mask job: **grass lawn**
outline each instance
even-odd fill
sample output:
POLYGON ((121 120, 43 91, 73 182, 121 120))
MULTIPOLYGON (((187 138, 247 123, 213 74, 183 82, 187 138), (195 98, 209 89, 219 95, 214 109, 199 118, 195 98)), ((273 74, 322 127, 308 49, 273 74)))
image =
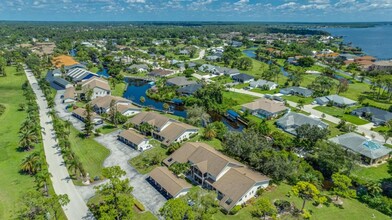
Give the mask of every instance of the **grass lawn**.
POLYGON ((103 126, 104 127, 99 128, 99 132, 102 134, 107 134, 115 131, 119 129, 119 128, 115 126, 110 124, 107 124, 103 126))
MULTIPOLYGON (((376 216, 375 219, 388 219, 387 216, 373 209, 368 208, 367 206, 354 199, 343 199, 344 203, 343 205, 343 209, 337 207, 331 204, 329 207, 325 205, 320 208, 313 206, 310 201, 306 203, 306 209, 313 212, 311 219, 324 220, 330 220, 353 219, 371 219, 373 214, 376 216)), ((302 205, 302 200, 294 196, 288 197, 285 195, 291 190, 291 186, 285 184, 281 184, 275 189, 271 191, 265 193, 262 195, 266 197, 273 201, 279 199, 287 200, 291 202, 294 202, 296 206, 300 208, 302 205)), ((295 219, 289 217, 284 219, 295 219)))
MULTIPOLYGON (((4 105, 6 108, 4 112, 0 117, 0 168, 1 172, 0 185, 0 219, 12 219, 16 217, 15 214, 18 209, 18 203, 23 197, 24 193, 32 189, 35 189, 34 177, 27 175, 23 175, 19 173, 19 168, 20 164, 25 157, 35 151, 43 150, 42 144, 37 145, 35 149, 29 152, 18 152, 17 149, 19 140, 18 133, 20 125, 26 117, 26 112, 22 111, 18 111, 18 105, 22 103, 27 103, 23 95, 21 85, 27 80, 24 73, 22 72, 17 73, 15 67, 6 67, 7 77, 0 77, 0 104, 4 105)), ((61 210, 59 219, 66 219, 61 210)), ((49 192, 54 193, 50 184, 49 186, 49 192)))
POLYGON ((385 162, 384 164, 374 167, 368 167, 356 166, 352 172, 352 175, 357 177, 363 180, 370 181, 368 180, 379 181, 383 179, 391 177, 390 176, 387 171, 388 170, 387 165, 385 162))
POLYGON ((153 170, 156 167, 160 165, 160 163, 154 165, 150 165, 150 161, 153 157, 157 156, 159 159, 159 161, 161 161, 167 157, 167 149, 163 148, 159 142, 155 140, 150 140, 150 144, 152 144, 153 148, 143 152, 139 155, 129 160, 130 165, 134 167, 138 172, 142 174, 146 174, 153 170))
MULTIPOLYGON (((109 156, 110 152, 108 149, 101 145, 91 138, 84 138, 80 137, 80 132, 72 127, 71 132, 69 139, 71 143, 71 147, 73 151, 79 158, 85 169, 89 174, 92 179, 97 176, 101 178, 101 174, 103 167, 103 163, 105 159, 109 156)), ((80 184, 80 182, 76 181, 75 184, 80 184)))
POLYGON ((122 97, 124 92, 126 88, 126 84, 123 82, 122 82, 118 84, 117 83, 114 89, 113 87, 111 92, 113 96, 118 96, 122 97))
POLYGON ((290 101, 298 103, 298 101, 302 99, 303 101, 304 99, 304 103, 305 105, 310 104, 314 101, 314 98, 310 97, 301 97, 293 95, 289 95, 287 96, 282 96, 284 99, 290 101))
POLYGON ((243 94, 238 93, 234 92, 226 91, 224 92, 223 93, 223 98, 226 99, 232 99, 240 105, 251 102, 259 98, 254 96, 243 94))
POLYGON ((326 120, 323 119, 321 120, 329 125, 328 129, 330 130, 330 134, 329 137, 335 137, 342 134, 344 133, 342 132, 338 129, 336 128, 337 124, 335 124, 326 120))
POLYGON ((92 73, 97 73, 99 70, 99 68, 95 66, 93 67, 88 71, 94 72, 92 73))
POLYGON ((320 106, 318 106, 313 109, 315 109, 329 115, 340 118, 356 125, 362 125, 367 124, 370 122, 353 115, 347 114, 345 114, 345 109, 340 108, 336 107, 320 106))

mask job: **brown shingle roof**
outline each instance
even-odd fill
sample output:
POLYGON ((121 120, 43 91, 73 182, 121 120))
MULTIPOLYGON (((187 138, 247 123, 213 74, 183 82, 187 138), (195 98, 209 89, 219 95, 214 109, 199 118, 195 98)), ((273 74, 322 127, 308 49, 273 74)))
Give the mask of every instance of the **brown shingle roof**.
POLYGON ((166 76, 174 73, 174 71, 172 70, 159 69, 156 69, 152 70, 149 74, 149 75, 156 76, 166 76))
POLYGON ((287 107, 283 104, 285 103, 278 102, 271 100, 263 98, 256 100, 253 102, 242 105, 244 107, 251 110, 259 110, 259 109, 272 113, 276 113, 281 112, 287 109, 287 107))
POLYGON ((133 130, 123 130, 119 135, 119 137, 121 137, 137 145, 138 145, 147 139, 145 136, 138 133, 133 130))
MULTIPOLYGON (((105 109, 109 108, 112 101, 114 100, 116 104, 120 102, 124 103, 128 103, 136 108, 137 108, 136 106, 132 105, 130 100, 126 99, 121 97, 108 95, 108 96, 97 97, 97 98, 91 101, 91 105, 94 106, 96 106, 100 108, 105 108, 105 109)), ((120 106, 119 104, 118 108, 120 106)))
POLYGON ((64 95, 64 99, 75 99, 75 89, 72 85, 72 87, 68 87, 65 91, 64 95))
POLYGON ((81 85, 82 89, 83 90, 96 88, 97 87, 107 91, 109 91, 111 90, 109 84, 107 80, 101 78, 95 77, 93 77, 85 81, 78 83, 81 85))
MULTIPOLYGON (((74 110, 73 111, 72 113, 76 114, 83 118, 85 118, 87 115, 86 109, 82 108, 78 108, 74 110)), ((91 112, 91 118, 100 118, 95 112, 91 112)))
POLYGON ((269 178, 265 176, 251 170, 245 167, 239 168, 232 168, 213 184, 213 187, 225 195, 223 199, 220 200, 220 205, 227 210, 232 209, 236 204, 256 183, 269 180, 269 178), (227 204, 226 201, 230 199, 233 201, 229 204, 227 204))
POLYGON ((140 125, 143 123, 147 123, 158 128, 160 130, 164 125, 172 119, 154 112, 141 112, 130 119, 130 122, 135 125, 140 125))
POLYGON ((172 196, 175 197, 179 193, 184 190, 189 189, 193 186, 184 180, 175 176, 168 168, 164 167, 156 167, 155 169, 150 172, 149 176, 163 188, 172 196))
POLYGON ((198 143, 186 142, 188 143, 183 144, 183 146, 174 152, 167 158, 163 161, 164 164, 168 166, 169 166, 176 162, 181 163, 187 163, 188 161, 189 156, 201 145, 208 145, 204 143, 198 143))
POLYGON ((169 145, 173 143, 179 137, 185 132, 188 130, 193 129, 197 129, 197 128, 184 123, 174 122, 172 123, 160 132, 157 134, 164 138, 164 139, 162 142, 163 144, 168 146, 169 145))

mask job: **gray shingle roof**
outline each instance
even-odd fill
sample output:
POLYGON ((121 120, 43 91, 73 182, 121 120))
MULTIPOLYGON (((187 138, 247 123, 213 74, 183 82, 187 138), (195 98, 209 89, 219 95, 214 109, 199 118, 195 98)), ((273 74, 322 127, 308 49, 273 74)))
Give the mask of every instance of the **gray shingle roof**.
POLYGON ((325 104, 326 103, 330 102, 330 101, 340 105, 352 105, 356 104, 356 101, 350 99, 337 95, 330 95, 328 96, 320 97, 316 99, 316 100, 320 101, 325 104))
POLYGON ((281 93, 290 94, 299 94, 303 96, 308 97, 313 95, 313 91, 309 89, 301 87, 287 87, 289 88, 284 88, 280 90, 281 93))
POLYGON ((374 140, 370 140, 365 137, 355 133, 348 133, 343 135, 329 139, 330 141, 340 145, 353 151, 357 153, 372 159, 376 159, 384 156, 390 153, 392 150, 384 146, 379 142, 374 140))
POLYGON ((253 79, 254 79, 254 77, 247 74, 241 73, 239 74, 234 75, 231 77, 235 80, 246 81, 253 79))
POLYGON ((373 107, 364 107, 352 111, 352 113, 361 116, 366 113, 370 113, 372 116, 373 120, 376 120, 382 122, 386 122, 390 120, 392 120, 392 113, 384 110, 373 107))
POLYGON ((293 112, 290 112, 278 120, 276 122, 277 125, 282 128, 286 131, 292 134, 296 134, 295 129, 296 128, 302 125, 309 124, 309 125, 318 126, 322 128, 328 128, 328 126, 329 125, 317 118, 313 118, 305 115, 293 112))

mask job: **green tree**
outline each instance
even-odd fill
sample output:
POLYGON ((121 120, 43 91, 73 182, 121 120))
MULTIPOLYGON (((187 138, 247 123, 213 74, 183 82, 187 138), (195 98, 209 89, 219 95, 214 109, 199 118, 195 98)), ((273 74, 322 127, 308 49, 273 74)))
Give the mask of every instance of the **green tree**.
POLYGON ((101 199, 99 204, 92 204, 88 206, 92 212, 97 219, 132 219, 134 212, 133 208, 134 204, 134 200, 131 194, 133 189, 129 184, 129 179, 127 178, 123 179, 122 177, 126 174, 118 165, 113 167, 108 167, 103 169, 103 176, 110 180, 109 182, 95 187, 97 193, 101 199))
POLYGON ((146 100, 145 97, 141 96, 139 99, 142 104, 144 104, 146 100))
POLYGON ((303 58, 299 58, 297 61, 299 66, 304 67, 310 67, 314 65, 315 64, 315 60, 313 58, 309 57, 301 57, 303 58))
POLYGON ((277 214, 277 210, 275 206, 272 204, 268 198, 264 198, 262 197, 258 199, 257 199, 252 208, 251 212, 253 216, 258 217, 263 217, 264 220, 268 216, 276 217, 274 216, 277 214))
POLYGON ((87 104, 86 107, 85 112, 86 110, 85 122, 84 120, 85 125, 84 128, 84 132, 87 138, 88 137, 92 134, 94 128, 93 117, 93 110, 91 104, 87 104))
POLYGON ((379 182, 373 181, 369 181, 366 185, 366 187, 368 194, 372 196, 372 197, 376 197, 380 195, 382 192, 381 184, 379 182))
POLYGON ((33 153, 32 153, 23 159, 22 164, 21 162, 20 168, 22 172, 25 172, 31 175, 33 175, 40 171, 41 170, 42 160, 42 159, 39 152, 35 152, 33 153))
POLYGON ((296 185, 292 187, 291 191, 293 194, 294 195, 302 199, 303 201, 302 207, 301 210, 304 210, 306 202, 307 201, 314 201, 318 202, 320 201, 324 201, 325 197, 324 199, 320 194, 320 191, 318 190, 316 186, 308 182, 300 181, 296 184, 296 185))
POLYGON ((336 195, 336 201, 338 201, 339 197, 340 196, 345 198, 350 197, 355 197, 355 190, 350 189, 350 188, 352 185, 352 180, 347 176, 343 174, 336 173, 332 175, 333 187, 333 191, 336 195))
POLYGON ((168 111, 170 107, 171 106, 167 103, 164 103, 163 105, 163 109, 166 111, 168 111))
POLYGON ((210 140, 211 140, 217 136, 217 132, 213 124, 210 124, 205 127, 203 135, 205 139, 210 140))
POLYGON ((214 214, 218 212, 219 208, 219 204, 217 198, 216 200, 217 195, 215 191, 206 190, 199 187, 193 187, 183 198, 184 201, 188 203, 192 204, 191 207, 194 219, 212 219, 214 214))
POLYGON ((174 198, 176 199, 172 199, 168 200, 160 210, 160 213, 165 219, 170 220, 178 220, 189 219, 193 219, 194 214, 190 206, 188 206, 187 202, 180 198, 174 198))
POLYGON ((297 103, 296 108, 299 110, 303 109, 304 107, 305 102, 304 99, 299 99, 297 103))
POLYGON ((20 145, 20 149, 22 150, 29 151, 34 148, 34 144, 38 142, 38 137, 35 130, 34 129, 30 129, 28 130, 24 130, 20 131, 20 136, 19 134, 20 139, 19 143, 20 145))
POLYGON ((316 125, 305 124, 300 126, 295 129, 297 135, 296 136, 296 141, 298 146, 306 149, 309 150, 313 148, 317 141, 322 140, 327 138, 330 132, 327 128, 320 128, 320 127, 316 125))

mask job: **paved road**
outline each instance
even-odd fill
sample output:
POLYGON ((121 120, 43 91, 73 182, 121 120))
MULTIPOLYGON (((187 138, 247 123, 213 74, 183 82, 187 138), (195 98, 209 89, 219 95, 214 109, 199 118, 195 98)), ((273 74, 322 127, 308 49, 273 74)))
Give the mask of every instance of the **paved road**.
POLYGON ((205 49, 203 49, 199 52, 199 56, 196 58, 190 59, 190 61, 193 61, 203 59, 205 55, 205 49))
MULTIPOLYGON (((146 181, 148 175, 144 175, 137 172, 128 162, 130 159, 135 157, 141 153, 135 150, 128 146, 117 140, 117 135, 122 131, 116 131, 111 133, 95 138, 96 141, 104 146, 109 149, 111 153, 108 158, 104 161, 104 167, 115 166, 120 166, 126 173, 126 178, 129 178, 131 186, 134 188, 132 194, 147 208, 145 209, 150 211, 157 216, 159 216, 159 209, 165 204, 166 200, 151 184, 146 181)), ((86 194, 90 194, 87 191, 86 194)))
MULTIPOLYGON (((341 119, 324 113, 313 108, 319 105, 305 105, 302 111, 304 111, 311 114, 311 115, 316 117, 321 118, 323 114, 325 115, 324 120, 330 121, 331 122, 337 124, 339 123, 341 119)), ((385 140, 379 133, 369 130, 373 127, 373 123, 368 123, 368 124, 357 126, 357 132, 365 134, 366 137, 370 138, 374 138, 374 139, 384 144, 385 140)), ((230 88, 229 90, 233 92, 250 95, 253 96, 262 98, 265 95, 258 93, 241 89, 230 88)), ((297 103, 290 101, 286 100, 288 104, 292 107, 296 107, 297 103)), ((387 143, 392 144, 392 140, 390 138, 387 143)))
POLYGON ((50 110, 47 105, 47 103, 42 92, 39 87, 36 79, 29 69, 25 68, 25 72, 29 82, 33 89, 37 97, 37 102, 39 107, 40 123, 44 131, 42 134, 44 149, 48 165, 48 169, 51 174, 51 179, 55 193, 58 194, 67 194, 70 200, 68 205, 63 207, 64 212, 68 219, 72 220, 87 219, 94 219, 89 212, 86 204, 76 189, 65 166, 56 138, 55 132, 52 124, 52 120, 49 114, 50 110))

